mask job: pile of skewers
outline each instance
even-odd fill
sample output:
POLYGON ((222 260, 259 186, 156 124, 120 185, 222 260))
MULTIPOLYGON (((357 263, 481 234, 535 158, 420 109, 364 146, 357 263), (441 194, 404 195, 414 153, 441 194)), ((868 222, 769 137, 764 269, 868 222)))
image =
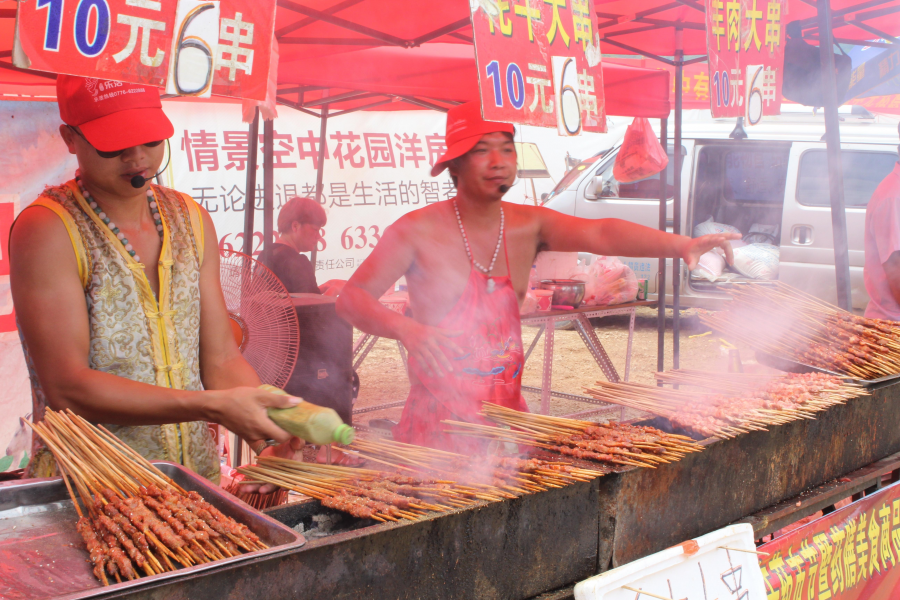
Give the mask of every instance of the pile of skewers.
POLYGON ((863 393, 861 386, 847 383, 837 376, 817 373, 782 375, 760 381, 760 375, 703 372, 697 371, 671 371, 657 375, 660 382, 703 388, 720 392, 706 394, 684 389, 672 389, 633 383, 612 383, 597 381, 597 388, 588 389, 586 393, 600 400, 649 412, 667 418, 676 426, 706 437, 730 438, 752 431, 765 431, 767 426, 784 424, 799 419, 814 419, 815 413, 844 402, 863 393))
POLYGON ((476 437, 534 447, 571 457, 603 464, 604 473, 620 466, 633 466, 654 468, 658 465, 679 460, 688 453, 703 449, 687 436, 668 434, 652 427, 643 427, 612 422, 598 423, 521 412, 486 402, 481 414, 492 421, 513 429, 453 421, 442 421, 448 428, 444 432, 476 437))
POLYGON ((140 455, 102 427, 96 427, 70 411, 58 412, 47 409, 43 421, 31 425, 54 455, 79 518, 76 527, 87 547, 95 576, 106 586, 112 577, 117 582, 158 574, 266 548, 265 544, 245 526, 224 515, 195 492, 184 490, 140 455))
POLYGON ((372 519, 378 521, 419 520, 431 512, 442 512, 473 504, 480 494, 479 488, 459 485, 451 480, 420 478, 374 470, 332 465, 320 465, 273 457, 258 457, 258 464, 237 469, 247 477, 241 484, 271 483, 320 500, 323 506, 348 513, 355 517, 372 519))
POLYGON ((392 441, 356 439, 349 447, 361 458, 390 466, 397 469, 419 473, 454 481, 475 490, 471 495, 474 500, 500 501, 531 493, 545 491, 551 488, 560 488, 581 481, 589 481, 604 474, 596 470, 576 467, 564 462, 493 455, 470 456, 392 441))
POLYGON ((860 317, 844 311, 813 296, 780 282, 771 284, 744 284, 732 291, 732 301, 727 311, 700 315, 701 322, 712 329, 761 351, 831 372, 868 380, 900 373, 900 329, 895 322, 860 317))

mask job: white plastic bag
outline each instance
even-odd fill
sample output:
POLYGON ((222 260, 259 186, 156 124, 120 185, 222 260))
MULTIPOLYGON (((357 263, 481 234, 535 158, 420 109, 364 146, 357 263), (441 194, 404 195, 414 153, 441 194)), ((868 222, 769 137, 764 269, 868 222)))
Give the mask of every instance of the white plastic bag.
POLYGON ((709 217, 706 221, 696 224, 693 230, 693 237, 699 237, 705 235, 730 232, 731 233, 741 233, 739 229, 730 225, 721 223, 714 222, 712 217, 709 217))
POLYGON ((753 243, 734 249, 734 269, 743 275, 754 279, 773 280, 777 279, 780 261, 780 250, 778 246, 762 243, 753 243))
POLYGON ((711 250, 701 255, 698 265, 691 273, 692 277, 703 279, 713 282, 721 276, 725 269, 727 264, 725 259, 718 251, 711 250))
POLYGON ((581 306, 609 305, 625 303, 634 301, 637 295, 638 287, 637 277, 630 268, 615 257, 597 256, 587 268, 586 272, 573 274, 571 278, 585 281, 585 295, 581 306))

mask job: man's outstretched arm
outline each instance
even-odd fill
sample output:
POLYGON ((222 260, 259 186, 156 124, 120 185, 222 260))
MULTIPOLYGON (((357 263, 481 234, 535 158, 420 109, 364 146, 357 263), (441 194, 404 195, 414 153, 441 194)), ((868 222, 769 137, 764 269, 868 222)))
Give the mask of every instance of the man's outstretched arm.
POLYGON ((685 259, 689 271, 696 267, 702 254, 717 247, 723 249, 727 263, 733 265, 733 255, 729 240, 740 239, 740 234, 734 233, 713 234, 695 238, 667 233, 620 219, 585 219, 574 217, 545 208, 531 208, 538 211, 541 224, 540 234, 542 249, 565 252, 588 252, 599 255, 639 257, 667 257, 685 259))

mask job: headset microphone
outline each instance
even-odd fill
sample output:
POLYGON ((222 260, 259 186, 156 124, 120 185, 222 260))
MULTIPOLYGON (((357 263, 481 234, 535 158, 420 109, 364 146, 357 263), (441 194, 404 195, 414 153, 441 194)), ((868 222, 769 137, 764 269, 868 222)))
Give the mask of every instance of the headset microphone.
POLYGON ((168 155, 166 163, 161 170, 148 178, 146 178, 140 175, 136 175, 131 178, 130 183, 134 189, 138 189, 142 188, 148 180, 151 180, 159 175, 166 170, 169 164, 171 156, 171 151, 168 140, 166 140, 168 155))
POLYGON ((499 191, 504 194, 509 191, 510 187, 510 186, 503 184, 498 187, 499 191))

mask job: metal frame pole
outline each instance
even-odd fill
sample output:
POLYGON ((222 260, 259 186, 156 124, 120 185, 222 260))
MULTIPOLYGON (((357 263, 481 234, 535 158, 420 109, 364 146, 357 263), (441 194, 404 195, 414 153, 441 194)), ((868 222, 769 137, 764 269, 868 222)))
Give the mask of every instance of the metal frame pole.
POLYGON ((264 157, 263 222, 263 251, 269 251, 273 242, 274 182, 273 148, 274 132, 274 120, 264 120, 264 132, 263 151, 264 157))
MULTIPOLYGON (((682 117, 683 95, 682 91, 683 77, 683 30, 676 27, 675 36, 676 43, 675 60, 675 96, 674 155, 675 161, 673 179, 674 188, 673 225, 673 233, 677 235, 681 234, 682 171, 683 159, 681 152, 682 138, 682 117)), ((681 257, 674 257, 672 273, 673 295, 673 368, 678 369, 680 365, 680 298, 681 276, 681 257)))
MULTIPOLYGON (((658 282, 657 286, 658 298, 658 346, 657 371, 661 372, 665 370, 666 291, 666 257, 659 257, 658 270, 658 282)), ((659 224, 659 231, 666 231, 667 212, 666 208, 667 198, 667 182, 669 165, 660 174, 659 224)), ((660 142, 664 150, 667 151, 668 135, 668 118, 660 118, 660 142)))
MULTIPOLYGON (((246 165, 246 182, 243 241, 242 252, 248 256, 252 256, 253 240, 256 179, 258 148, 259 108, 256 108, 253 120, 249 125, 248 146, 248 155, 246 165)), ((232 466, 236 468, 242 465, 243 441, 237 434, 233 434, 234 440, 231 451, 231 458, 232 466)))
MULTIPOLYGON (((324 204, 324 191, 323 187, 324 169, 326 157, 326 143, 327 125, 329 109, 328 105, 324 105, 321 110, 320 121, 320 131, 318 160, 316 180, 316 199, 320 204, 324 204)), ((317 249, 313 249, 310 254, 312 263, 314 269, 317 259, 317 249)))
POLYGON ((852 309, 849 263, 840 139, 837 97, 830 0, 820 0, 816 3, 819 26, 819 40, 824 102, 825 132, 829 178, 829 183, 833 236, 834 257, 836 274, 836 292, 839 307, 848 311, 852 309))
POLYGON ((248 159, 246 165, 246 181, 243 248, 243 254, 252 255, 254 220, 254 212, 256 180, 258 145, 259 109, 256 107, 254 118, 249 127, 249 138, 248 159))

